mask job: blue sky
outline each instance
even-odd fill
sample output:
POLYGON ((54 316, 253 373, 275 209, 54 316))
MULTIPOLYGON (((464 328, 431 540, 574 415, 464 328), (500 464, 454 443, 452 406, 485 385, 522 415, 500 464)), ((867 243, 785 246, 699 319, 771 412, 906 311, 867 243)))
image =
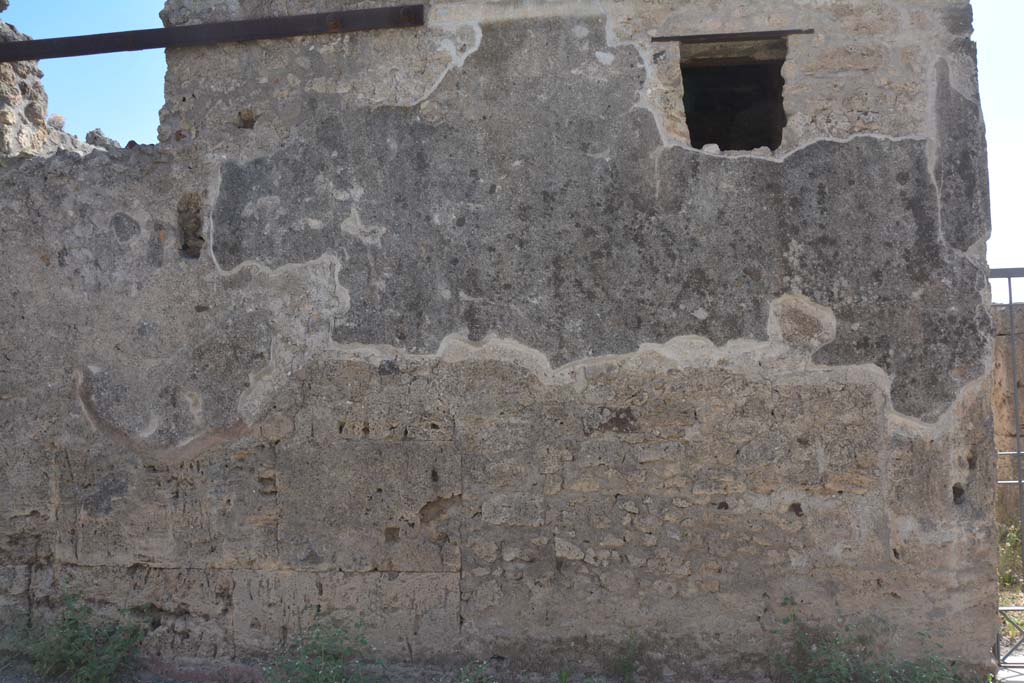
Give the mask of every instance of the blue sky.
MULTIPOLYGON (((1021 160, 1024 156, 1024 94, 1021 87, 1024 83, 1020 75, 1019 30, 1024 23, 1024 0, 973 0, 975 16, 975 40, 978 45, 981 95, 986 124, 992 203, 993 231, 987 246, 988 260, 991 267, 1024 267, 1024 212, 1020 200, 1024 187, 1021 160)), ((993 283, 993 300, 1002 302, 1006 300, 1005 285, 993 283)), ((1024 300, 1024 280, 1015 280, 1015 300, 1024 300)))
MULTIPOLYGON (((1024 212, 1017 197, 1024 192, 1019 160, 1024 159, 1024 94, 1019 69, 1019 30, 1024 24, 1024 0, 975 0, 975 39, 979 47, 980 82, 987 129, 993 216, 993 236, 988 245, 989 264, 995 267, 1024 266, 1024 212)), ((50 97, 50 112, 65 115, 67 130, 82 137, 95 126, 123 143, 131 139, 141 143, 155 143, 159 109, 163 101, 163 75, 166 67, 162 50, 42 61, 45 74, 44 84, 50 97)), ((1 17, 34 37, 41 38, 161 26, 158 15, 164 0, 12 0, 10 9, 1 17)), ((1006 292, 993 291, 994 299, 1003 300, 1006 292)), ((1021 296, 1024 300, 1024 281, 1020 281, 1021 296)))

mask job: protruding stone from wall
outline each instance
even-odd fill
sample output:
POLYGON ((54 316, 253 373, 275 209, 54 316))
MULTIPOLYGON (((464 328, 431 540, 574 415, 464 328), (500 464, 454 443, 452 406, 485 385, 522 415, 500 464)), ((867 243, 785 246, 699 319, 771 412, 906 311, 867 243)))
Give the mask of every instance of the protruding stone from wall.
POLYGON ((86 134, 86 143, 93 146, 110 151, 122 148, 122 145, 116 140, 105 135, 101 129, 97 128, 86 134))

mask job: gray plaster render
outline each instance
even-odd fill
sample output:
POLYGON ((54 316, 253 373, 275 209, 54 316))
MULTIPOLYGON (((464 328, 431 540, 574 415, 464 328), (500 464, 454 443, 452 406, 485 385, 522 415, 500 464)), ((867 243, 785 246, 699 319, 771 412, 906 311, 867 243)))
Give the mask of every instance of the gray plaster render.
MULTIPOLYGON (((381 656, 397 662, 440 663, 501 656, 523 669, 607 669, 631 637, 640 638, 646 678, 685 681, 764 680, 775 632, 791 609, 826 627, 879 618, 895 628, 894 648, 913 652, 915 632, 927 629, 947 657, 973 670, 989 668, 996 627, 989 315, 983 245, 988 232, 986 169, 967 2, 801 2, 435 2, 422 29, 171 51, 159 146, 2 160, 0 341, 0 615, 46 617, 63 591, 87 596, 103 609, 124 608, 149 625, 148 655, 225 663, 269 653, 318 615, 365 625, 381 656), (713 154, 688 146, 677 44, 650 42, 652 35, 813 27, 788 41, 784 97, 788 121, 780 150, 713 154)), ((325 9, 325 3, 170 1, 163 17, 172 24, 325 9)))

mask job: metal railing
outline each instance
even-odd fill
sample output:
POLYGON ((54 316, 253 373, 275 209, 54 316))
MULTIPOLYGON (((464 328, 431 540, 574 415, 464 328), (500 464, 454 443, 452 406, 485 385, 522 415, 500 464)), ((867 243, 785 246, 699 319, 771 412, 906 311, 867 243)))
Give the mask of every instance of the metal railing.
MULTIPOLYGON (((997 452, 998 458, 1013 457, 1015 479, 997 481, 999 486, 1015 486, 1017 490, 1018 520, 1020 528, 1024 528, 1024 454, 1022 450, 1020 377, 1017 361, 1017 330, 1018 322, 1015 318, 1013 291, 1013 279, 1024 278, 1024 268, 1008 268, 1004 269, 991 269, 990 280, 1005 280, 1008 298, 1008 304, 992 304, 996 307, 1005 307, 1007 311, 1009 355, 1010 359, 1006 369, 1013 397, 1014 450, 997 452)), ((1001 628, 995 647, 1000 668, 1024 669, 1024 618, 1024 605, 999 606, 1001 628), (1003 648, 1003 625, 1013 630, 1014 634, 1010 636, 1008 649, 1003 648), (1016 662, 1010 659, 1017 655, 1016 662)), ((1021 566, 1024 570, 1024 542, 1021 546, 1021 566)))

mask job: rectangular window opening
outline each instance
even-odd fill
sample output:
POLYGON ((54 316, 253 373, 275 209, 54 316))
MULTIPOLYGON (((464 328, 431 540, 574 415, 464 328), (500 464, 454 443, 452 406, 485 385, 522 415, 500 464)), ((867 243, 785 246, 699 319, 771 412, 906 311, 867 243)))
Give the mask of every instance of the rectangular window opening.
POLYGON ((786 116, 783 104, 784 81, 781 71, 787 55, 787 37, 759 37, 747 40, 723 39, 718 42, 680 41, 680 59, 683 82, 683 103, 692 146, 699 149, 712 143, 722 150, 749 151, 764 147, 774 151, 781 145, 786 116))

